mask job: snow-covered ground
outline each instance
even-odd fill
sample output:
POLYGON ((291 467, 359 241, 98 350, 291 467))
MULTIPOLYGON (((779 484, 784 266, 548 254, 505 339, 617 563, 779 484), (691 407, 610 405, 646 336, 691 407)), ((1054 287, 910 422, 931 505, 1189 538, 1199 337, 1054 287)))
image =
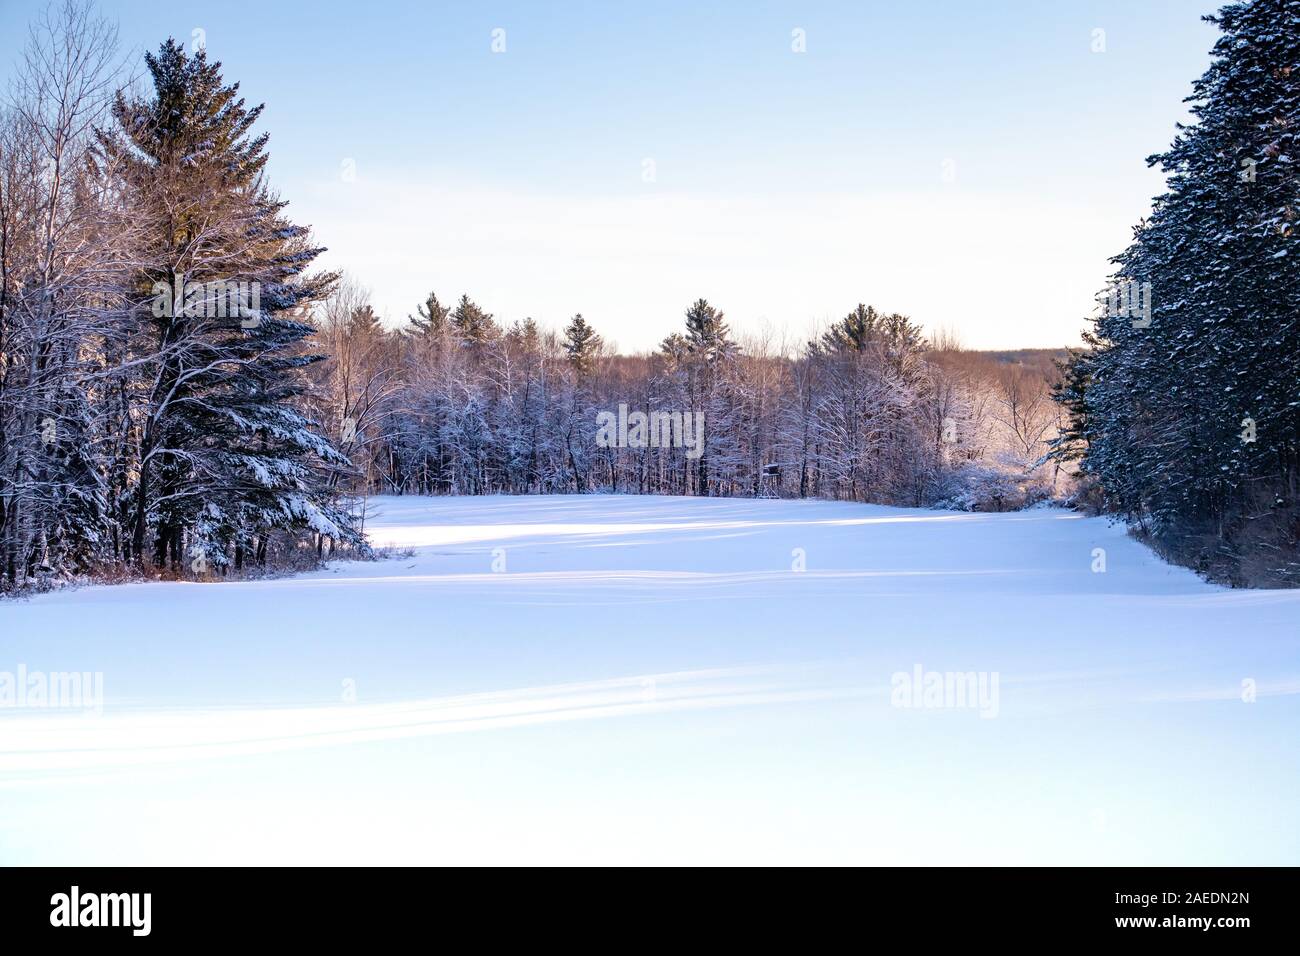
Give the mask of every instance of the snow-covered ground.
POLYGON ((996 515, 916 511, 839 503, 595 496, 458 499, 374 498, 368 529, 376 543, 415 549, 413 558, 335 565, 320 573, 257 583, 106 586, 0 604, 0 673, 103 672, 103 713, 18 707, 0 709, 0 863, 673 863, 714 862, 1206 864, 1300 864, 1300 592, 1231 592, 1161 562, 1107 523, 1052 509, 996 515), (986 694, 940 707, 897 706, 918 666, 922 675, 975 672, 986 694))

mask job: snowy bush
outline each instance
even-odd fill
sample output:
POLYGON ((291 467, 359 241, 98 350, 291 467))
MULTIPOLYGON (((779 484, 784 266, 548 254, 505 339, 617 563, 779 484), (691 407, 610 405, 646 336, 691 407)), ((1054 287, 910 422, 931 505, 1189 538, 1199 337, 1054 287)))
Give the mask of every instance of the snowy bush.
POLYGON ((1017 476, 993 466, 972 462, 959 466, 943 475, 940 480, 940 497, 935 506, 942 509, 965 511, 1002 511, 1018 509, 1028 504, 1025 488, 1017 481, 1017 476))

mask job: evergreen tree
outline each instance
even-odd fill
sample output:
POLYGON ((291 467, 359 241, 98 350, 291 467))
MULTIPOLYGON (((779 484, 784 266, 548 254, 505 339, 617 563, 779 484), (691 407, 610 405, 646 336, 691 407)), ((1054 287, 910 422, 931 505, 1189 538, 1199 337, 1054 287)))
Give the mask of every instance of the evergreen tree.
POLYGON ((674 367, 684 364, 690 352, 690 347, 685 337, 679 333, 671 333, 660 342, 659 353, 674 367))
POLYGON ((451 308, 441 304, 435 292, 431 291, 423 305, 417 306, 417 315, 408 317, 408 330, 413 334, 426 337, 436 337, 442 334, 447 328, 451 308))
POLYGON ((729 337, 729 328, 722 313, 701 297, 688 309, 685 316, 686 333, 685 342, 688 354, 692 360, 688 373, 688 402, 695 415, 705 415, 704 447, 696 463, 696 493, 707 496, 713 492, 710 483, 710 455, 719 434, 725 407, 721 402, 727 389, 723 366, 724 362, 735 355, 736 349, 729 337))
MULTIPOLYGON (((1059 379, 1051 387, 1051 398, 1061 406, 1066 416, 1064 427, 1056 437, 1049 441, 1050 457, 1061 464, 1076 463, 1087 457, 1091 443, 1091 428, 1088 410, 1088 390, 1091 373, 1091 348, 1067 350, 1067 358, 1054 363, 1060 374, 1059 379)), ((1095 338, 1085 332, 1085 345, 1095 346, 1095 338)))
POLYGON ((466 295, 463 295, 450 315, 451 322, 464 346, 478 353, 497 336, 498 330, 491 314, 485 312, 466 295))
POLYGON ((1221 29, 1211 66, 1195 84, 1190 99, 1195 122, 1180 129, 1170 149, 1148 160, 1165 171, 1168 187, 1121 256, 1105 312, 1096 321, 1096 349, 1074 360, 1073 385, 1060 396, 1072 413, 1071 434, 1089 437, 1082 470, 1100 480, 1110 507, 1141 522, 1172 555, 1225 580, 1300 584, 1300 506, 1300 261, 1293 227, 1300 205, 1297 132, 1300 114, 1300 0, 1254 0, 1229 5, 1208 19, 1221 29), (1073 390, 1087 380, 1082 406, 1073 390))
POLYGON ((302 320, 307 306, 324 296, 337 277, 305 273, 321 250, 310 243, 307 231, 283 218, 284 204, 263 181, 267 136, 249 133, 263 107, 246 108, 236 85, 224 85, 218 63, 209 63, 202 49, 191 57, 172 39, 146 58, 154 96, 138 100, 119 93, 114 107, 115 129, 100 136, 107 167, 122 169, 126 184, 139 193, 151 228, 142 254, 150 265, 140 276, 141 289, 148 289, 133 347, 149 369, 135 417, 140 437, 131 551, 136 562, 143 561, 147 528, 154 528, 154 562, 222 565, 232 545, 238 564, 248 546, 264 555, 266 536, 274 528, 308 528, 335 539, 357 540, 348 516, 331 504, 322 477, 324 466, 347 463, 294 406, 304 387, 300 370, 321 358, 302 348, 313 327, 302 320))
POLYGON ((579 313, 574 316, 564 330, 564 339, 563 346, 566 357, 581 380, 590 374, 603 340, 579 313))
POLYGON ((821 345, 825 350, 833 352, 864 352, 876 338, 880 317, 874 308, 859 303, 856 308, 822 335, 821 345))
POLYGON ((729 328, 725 322, 723 313, 710 306, 707 300, 700 298, 686 311, 686 341, 691 352, 709 363, 713 363, 729 354, 734 347, 729 339, 729 328))

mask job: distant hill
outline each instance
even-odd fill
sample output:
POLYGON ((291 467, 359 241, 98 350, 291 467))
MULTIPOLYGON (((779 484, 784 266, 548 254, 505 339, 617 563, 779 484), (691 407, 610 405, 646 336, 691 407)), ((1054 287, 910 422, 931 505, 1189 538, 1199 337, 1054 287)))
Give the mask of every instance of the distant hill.
POLYGON ((996 350, 958 350, 936 351, 927 354, 929 359, 947 368, 959 369, 972 373, 981 373, 995 377, 1013 368, 1020 368, 1041 374, 1045 379, 1053 380, 1059 375, 1053 362, 1066 358, 1066 349, 1039 348, 1035 349, 996 350))

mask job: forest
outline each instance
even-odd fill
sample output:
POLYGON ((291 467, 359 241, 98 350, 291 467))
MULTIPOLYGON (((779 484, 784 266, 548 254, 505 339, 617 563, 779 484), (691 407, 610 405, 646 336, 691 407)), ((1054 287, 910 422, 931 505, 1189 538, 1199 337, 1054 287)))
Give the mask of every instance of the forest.
POLYGON ((1170 149, 1147 160, 1165 174, 1168 190, 1155 199, 1150 215, 1134 229, 1134 242, 1115 259, 1117 271, 1083 347, 1073 352, 1056 397, 1070 412, 1068 426, 1054 442, 1055 459, 1077 462, 1101 509, 1124 518, 1163 555, 1221 582, 1241 586, 1295 587, 1300 581, 1300 257, 1296 250, 1300 213, 1297 126, 1300 116, 1300 4, 1292 0, 1261 0, 1227 6, 1207 19, 1221 30, 1210 68, 1194 85, 1189 101, 1195 122, 1181 128, 1170 149))
POLYGON ((37 24, 0 123, 0 591, 24 591, 84 577, 219 576, 306 565, 340 553, 366 556, 362 503, 368 494, 458 495, 592 493, 821 498, 917 507, 1004 511, 1051 500, 1117 516, 1170 558, 1230 584, 1294 585, 1299 581, 1300 281, 1293 246, 1298 203, 1294 134, 1300 91, 1288 65, 1300 59, 1300 30, 1274 30, 1279 16, 1297 17, 1297 3, 1261 0, 1224 9, 1213 67, 1194 87, 1195 118, 1158 162, 1170 181, 1117 266, 1081 349, 997 354, 965 351, 953 330, 927 332, 907 315, 859 303, 809 337, 733 332, 720 302, 685 302, 678 327, 652 353, 620 354, 581 313, 555 329, 526 317, 496 318, 445 276, 429 275, 432 292, 400 323, 377 315, 363 286, 342 273, 313 268, 323 248, 307 227, 294 223, 266 175, 269 135, 219 63, 170 39, 146 56, 144 82, 131 83, 111 25, 77 1, 53 8, 37 24), (602 441, 599 423, 621 409, 703 423, 698 444, 602 441))
POLYGON ((718 496, 787 496, 997 510, 1024 506, 1065 489, 1064 470, 1045 458, 1061 415, 1050 399, 1051 360, 1007 362, 928 339, 909 318, 860 304, 812 341, 796 345, 760 337, 733 337, 723 312, 701 298, 684 310, 683 331, 669 335, 652 354, 622 355, 607 348, 592 323, 578 313, 560 330, 544 329, 528 318, 502 326, 465 294, 449 306, 432 293, 402 328, 386 330, 354 284, 344 282, 326 301, 318 321, 321 340, 332 359, 312 368, 314 417, 351 458, 362 489, 375 493, 459 494, 600 492, 718 496), (602 416, 616 416, 621 406, 644 415, 675 414, 703 423, 701 448, 667 444, 621 447, 600 442, 602 416))

